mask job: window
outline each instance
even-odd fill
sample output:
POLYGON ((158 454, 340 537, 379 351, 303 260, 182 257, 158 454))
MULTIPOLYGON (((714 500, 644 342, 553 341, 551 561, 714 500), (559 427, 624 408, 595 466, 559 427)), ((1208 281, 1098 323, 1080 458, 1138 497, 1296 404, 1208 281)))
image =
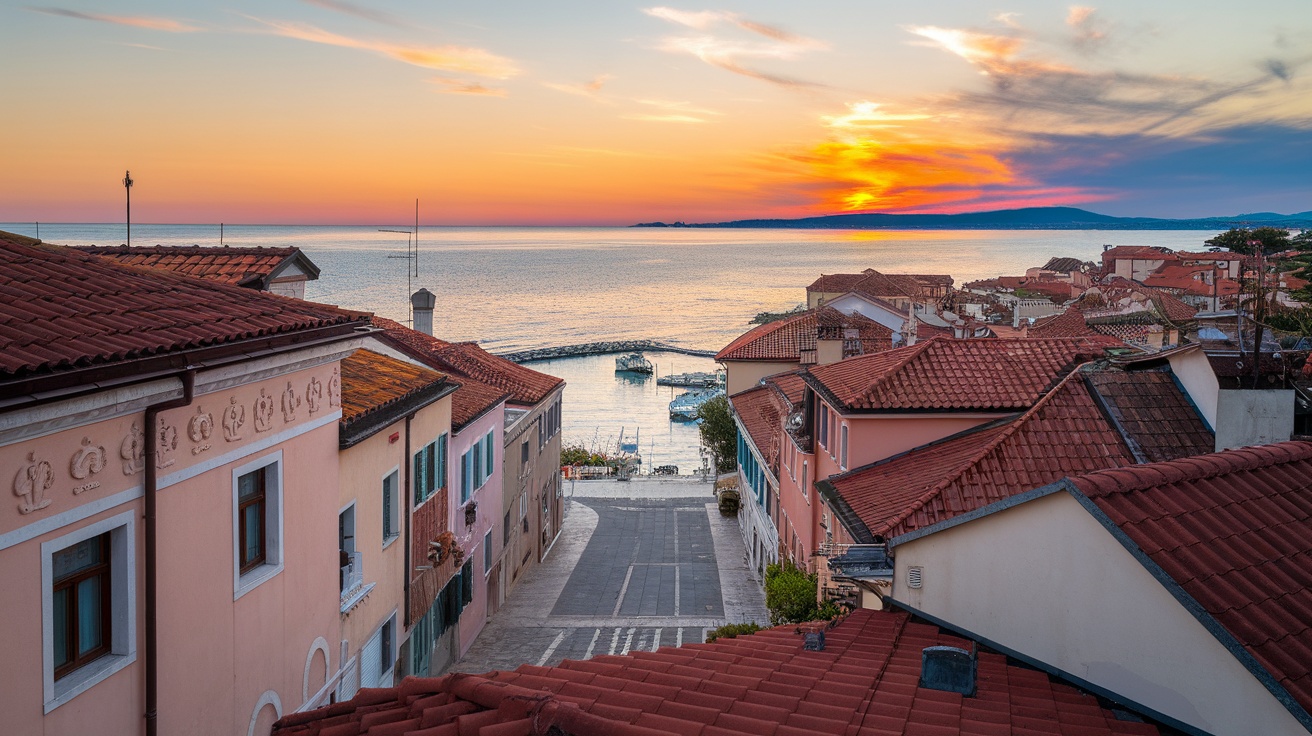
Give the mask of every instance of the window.
POLYGON ((829 411, 827 405, 822 405, 820 415, 820 444, 823 448, 828 446, 829 411))
POLYGON ((529 460, 529 444, 527 440, 524 440, 521 444, 521 464, 527 464, 529 460))
POLYGON ((511 512, 507 511, 503 520, 503 547, 509 545, 509 540, 511 517, 511 512))
POLYGON ((383 544, 384 548, 400 535, 399 505, 398 501, 399 489, 399 470, 394 470, 383 478, 382 489, 382 524, 383 544))
POLYGON ((234 600, 283 570, 282 546, 283 532, 281 461, 283 454, 279 451, 233 470, 234 600))
POLYGON ((417 507, 430 497, 440 488, 446 487, 447 461, 447 434, 443 433, 436 440, 423 447, 414 457, 414 473, 413 477, 414 493, 414 502, 417 507))
POLYGON ((489 529, 484 538, 484 546, 483 563, 484 575, 486 575, 491 571, 493 554, 493 547, 492 530, 489 529))
POLYGON ((368 640, 361 653, 361 678, 360 683, 362 687, 386 687, 391 686, 394 676, 393 668, 396 658, 396 615, 392 614, 368 640))
POLYGON ((71 672, 109 652, 112 633, 111 608, 110 533, 104 533, 54 553, 52 562, 54 581, 52 596, 54 613, 53 624, 55 679, 60 679, 71 672))
POLYGON ((48 713, 135 661, 136 625, 135 525, 136 512, 124 512, 41 544, 43 668, 43 690, 44 712, 48 713))
POLYGON ((471 452, 467 452, 461 455, 461 504, 467 503, 471 495, 470 460, 471 452))
POLYGON ((844 423, 840 429, 840 467, 846 471, 848 463, 848 426, 844 423))
POLYGON ((519 515, 520 519, 524 519, 527 514, 527 492, 526 490, 521 493, 519 501, 519 515))
POLYGON ((808 484, 808 463, 804 459, 802 466, 802 474, 800 486, 804 498, 808 496, 809 485, 808 484))
POLYGON ((239 542, 239 571, 245 573, 264 563, 266 558, 266 532, 267 520, 266 471, 262 468, 238 477, 238 510, 239 542))
POLYGON ((484 439, 485 449, 484 447, 485 469, 484 482, 492 476, 494 471, 494 435, 493 431, 489 431, 484 439))

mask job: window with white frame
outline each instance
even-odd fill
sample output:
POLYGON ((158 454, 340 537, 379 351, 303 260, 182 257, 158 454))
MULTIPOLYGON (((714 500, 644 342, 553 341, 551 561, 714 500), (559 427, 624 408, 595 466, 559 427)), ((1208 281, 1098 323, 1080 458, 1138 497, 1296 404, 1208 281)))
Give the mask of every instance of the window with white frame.
POLYGON ((808 474, 808 461, 804 460, 802 464, 801 481, 800 486, 802 494, 804 498, 808 496, 809 479, 808 474))
POLYGON ((136 660, 136 600, 134 512, 127 512, 89 525, 41 545, 44 711, 48 713, 136 660))
POLYGON ((493 476, 495 454, 494 450, 495 446, 494 441, 494 432, 490 429, 484 438, 484 462, 485 466, 484 479, 484 483, 493 476))
POLYGON ((843 470, 846 470, 848 465, 848 425, 842 424, 840 428, 840 465, 843 470))
POLYGON ((820 414, 820 445, 827 448, 828 444, 829 411, 827 405, 822 404, 820 414))
POLYGON ((414 456, 414 472, 413 476, 414 504, 418 506, 446 485, 448 436, 444 432, 437 439, 421 448, 414 456))
POLYGON ((233 472, 234 599, 238 598, 283 570, 282 455, 279 451, 236 468, 233 472))
POLYGON ((382 532, 383 546, 386 547, 400 535, 399 483, 399 469, 393 471, 383 478, 382 485, 382 532))
POLYGON ((397 654, 397 617, 394 612, 375 632, 366 643, 361 652, 360 659, 360 687, 390 687, 394 679, 394 666, 397 654))

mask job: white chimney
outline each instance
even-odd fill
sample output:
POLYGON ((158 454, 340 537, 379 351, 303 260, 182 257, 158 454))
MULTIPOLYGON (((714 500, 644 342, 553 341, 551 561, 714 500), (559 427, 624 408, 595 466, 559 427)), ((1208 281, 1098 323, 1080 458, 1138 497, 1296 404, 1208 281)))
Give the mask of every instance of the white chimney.
POLYGON ((436 299, 435 295, 425 288, 421 288, 411 296, 412 312, 412 328, 429 335, 433 335, 433 315, 436 299))

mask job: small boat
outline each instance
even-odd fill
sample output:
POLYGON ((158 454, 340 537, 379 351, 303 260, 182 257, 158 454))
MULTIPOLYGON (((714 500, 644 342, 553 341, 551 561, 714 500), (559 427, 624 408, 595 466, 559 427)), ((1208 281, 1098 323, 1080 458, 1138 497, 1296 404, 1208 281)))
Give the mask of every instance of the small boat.
POLYGON ((642 353, 630 353, 632 354, 623 355, 616 358, 616 372, 635 373, 650 375, 653 373, 653 364, 644 357, 642 353))
POLYGON ((670 402, 669 409, 672 420, 692 421, 698 418, 698 410, 704 403, 724 394, 724 390, 719 388, 695 390, 683 393, 670 402))
POLYGON ((658 385, 697 388, 706 388, 723 387, 725 383, 725 374, 722 370, 715 372, 696 372, 673 374, 660 377, 656 380, 658 385))

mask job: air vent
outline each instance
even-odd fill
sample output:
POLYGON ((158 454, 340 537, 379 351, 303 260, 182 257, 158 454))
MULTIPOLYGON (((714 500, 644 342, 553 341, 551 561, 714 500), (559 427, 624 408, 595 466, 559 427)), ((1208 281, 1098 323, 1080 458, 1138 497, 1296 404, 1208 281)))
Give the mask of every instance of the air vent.
POLYGON ((910 589, 921 589, 923 582, 923 568, 919 566, 908 567, 907 574, 907 584, 910 589))

